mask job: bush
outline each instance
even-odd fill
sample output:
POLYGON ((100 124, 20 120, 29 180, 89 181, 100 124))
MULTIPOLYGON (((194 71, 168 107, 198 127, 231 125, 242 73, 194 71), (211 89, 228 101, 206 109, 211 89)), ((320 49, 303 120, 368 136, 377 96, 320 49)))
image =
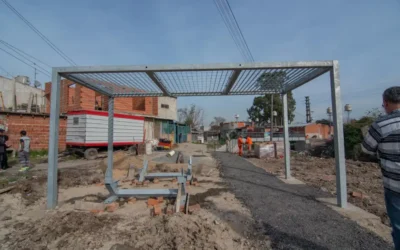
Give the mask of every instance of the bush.
POLYGON ((358 158, 361 152, 360 148, 356 148, 362 143, 363 139, 361 128, 357 125, 351 124, 348 124, 344 125, 344 136, 345 152, 346 158, 351 158, 353 159, 358 158))

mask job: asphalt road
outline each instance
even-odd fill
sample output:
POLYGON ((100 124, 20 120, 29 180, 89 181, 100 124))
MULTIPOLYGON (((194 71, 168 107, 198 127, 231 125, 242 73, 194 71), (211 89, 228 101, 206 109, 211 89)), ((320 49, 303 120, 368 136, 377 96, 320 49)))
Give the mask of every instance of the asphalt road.
POLYGON ((255 232, 269 236, 273 249, 338 249, 342 250, 353 249, 383 250, 394 248, 379 237, 339 214, 320 202, 316 201, 315 197, 326 197, 330 195, 312 187, 304 185, 288 185, 271 175, 267 174, 264 170, 237 156, 228 153, 217 152, 213 155, 220 161, 223 179, 230 185, 237 198, 243 202, 250 210, 257 223, 255 232))

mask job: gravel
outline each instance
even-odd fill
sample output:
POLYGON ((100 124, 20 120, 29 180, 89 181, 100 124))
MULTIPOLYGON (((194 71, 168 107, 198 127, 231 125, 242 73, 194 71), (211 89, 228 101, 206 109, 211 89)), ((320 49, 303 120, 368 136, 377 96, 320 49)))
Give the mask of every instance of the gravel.
POLYGON ((371 232, 361 227, 354 222, 342 216, 314 198, 328 197, 324 191, 305 185, 288 185, 242 158, 228 153, 217 152, 213 155, 220 162, 223 179, 230 184, 234 193, 250 210, 257 223, 255 231, 268 236, 272 242, 271 246, 275 249, 364 249, 373 250, 394 249, 391 245, 371 232))

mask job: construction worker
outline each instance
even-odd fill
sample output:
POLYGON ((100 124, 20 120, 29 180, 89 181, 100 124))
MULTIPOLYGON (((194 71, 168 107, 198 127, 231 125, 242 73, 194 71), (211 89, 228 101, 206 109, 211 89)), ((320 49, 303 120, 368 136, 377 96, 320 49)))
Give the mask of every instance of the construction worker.
POLYGON ((248 153, 250 153, 252 146, 252 138, 249 136, 246 137, 246 142, 248 150, 248 153))
POLYGON ((240 135, 238 139, 239 156, 242 156, 243 152, 243 139, 241 135, 240 135))

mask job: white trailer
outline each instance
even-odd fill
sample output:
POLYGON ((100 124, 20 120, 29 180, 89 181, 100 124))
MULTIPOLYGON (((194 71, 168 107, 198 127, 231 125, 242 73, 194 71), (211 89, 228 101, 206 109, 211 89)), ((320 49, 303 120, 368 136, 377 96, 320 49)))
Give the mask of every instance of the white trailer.
MULTIPOLYGON (((68 112, 66 140, 67 148, 71 151, 76 151, 84 153, 85 158, 90 159, 95 159, 98 153, 98 149, 107 147, 108 143, 108 112, 100 111, 91 111, 84 110, 80 111, 74 111, 68 112)), ((130 147, 134 150, 136 145, 144 142, 144 117, 124 114, 114 114, 114 132, 113 143, 114 147, 130 147)))

